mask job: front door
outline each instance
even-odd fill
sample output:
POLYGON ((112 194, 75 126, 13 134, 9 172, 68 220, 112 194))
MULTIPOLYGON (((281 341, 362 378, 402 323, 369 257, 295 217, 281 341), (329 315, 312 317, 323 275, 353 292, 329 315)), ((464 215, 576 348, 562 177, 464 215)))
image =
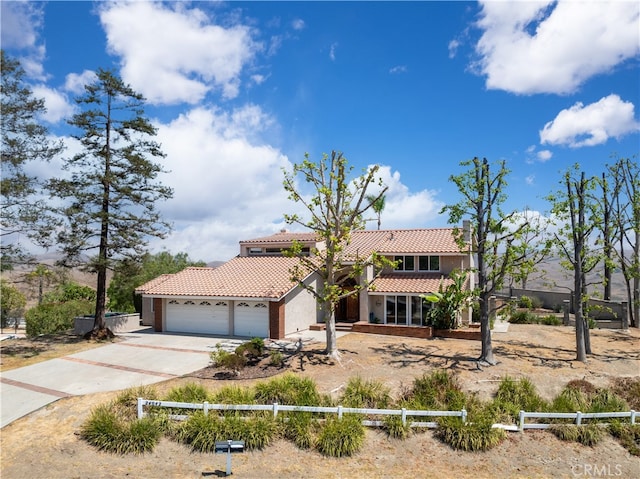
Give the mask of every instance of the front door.
POLYGON ((337 305, 335 315, 336 322, 357 322, 359 319, 359 296, 357 292, 347 297, 341 299, 337 305))

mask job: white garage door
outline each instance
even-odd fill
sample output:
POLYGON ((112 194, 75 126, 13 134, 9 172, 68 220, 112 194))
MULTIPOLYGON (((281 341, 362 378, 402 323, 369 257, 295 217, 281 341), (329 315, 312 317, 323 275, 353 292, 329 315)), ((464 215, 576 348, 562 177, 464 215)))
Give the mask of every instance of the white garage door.
POLYGON ((203 300, 172 300, 167 303, 166 318, 166 331, 171 332, 200 333, 204 334, 229 335, 229 316, 228 303, 221 301, 219 302, 203 300))
POLYGON ((236 303, 234 315, 234 335, 238 336, 266 338, 268 335, 269 311, 268 304, 264 302, 241 301, 236 303))

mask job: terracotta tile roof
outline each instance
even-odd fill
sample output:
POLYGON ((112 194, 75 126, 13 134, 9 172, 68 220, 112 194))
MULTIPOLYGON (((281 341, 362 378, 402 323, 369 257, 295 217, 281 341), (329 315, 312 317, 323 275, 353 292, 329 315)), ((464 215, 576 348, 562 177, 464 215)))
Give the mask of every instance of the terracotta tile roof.
POLYGON ((318 236, 316 233, 304 232, 280 232, 269 236, 256 238, 254 239, 240 241, 240 244, 269 243, 290 243, 295 240, 307 243, 316 241, 318 236))
POLYGON ((440 285, 445 288, 453 281, 439 273, 418 273, 412 274, 394 273, 379 277, 374 282, 374 293, 427 293, 439 291, 440 285))
POLYGON ((163 274, 139 286, 135 289, 135 293, 139 294, 143 293, 152 288, 153 288, 162 283, 172 276, 172 274, 163 274))
POLYGON ((352 241, 344 252, 349 256, 367 256, 375 251, 386 254, 461 254, 453 234, 454 228, 432 228, 429 229, 368 230, 356 231, 352 234, 352 241))
POLYGON ((173 275, 157 285, 145 289, 144 294, 155 296, 204 296, 227 297, 264 298, 280 298, 296 285, 290 280, 289 270, 299 261, 295 258, 290 258, 275 256, 266 256, 262 257, 237 257, 216 268, 200 267, 189 267, 182 271, 173 275))

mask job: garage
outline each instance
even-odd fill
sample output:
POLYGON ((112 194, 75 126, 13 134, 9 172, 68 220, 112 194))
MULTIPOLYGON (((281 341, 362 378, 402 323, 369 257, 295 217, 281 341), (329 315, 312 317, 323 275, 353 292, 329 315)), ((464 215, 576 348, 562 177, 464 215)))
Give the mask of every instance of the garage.
POLYGON ((167 302, 166 315, 166 331, 171 332, 197 333, 201 334, 224 335, 229 335, 229 307, 227 302, 223 301, 193 300, 171 300, 167 302))
POLYGON ((268 337, 269 331, 269 310, 267 302, 241 301, 236 302, 234 312, 234 335, 246 337, 257 337, 264 338, 268 337))

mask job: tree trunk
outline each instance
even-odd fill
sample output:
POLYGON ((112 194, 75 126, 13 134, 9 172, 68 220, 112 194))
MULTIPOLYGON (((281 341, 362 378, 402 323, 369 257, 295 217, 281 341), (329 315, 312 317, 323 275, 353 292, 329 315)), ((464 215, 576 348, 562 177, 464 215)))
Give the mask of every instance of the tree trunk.
POLYGON ((482 345, 481 355, 479 359, 479 362, 491 365, 495 365, 496 363, 492 348, 492 344, 490 322, 490 317, 488 296, 485 292, 482 292, 479 299, 480 307, 481 341, 482 345))
POLYGON ((339 360, 339 352, 337 348, 335 316, 334 309, 332 306, 331 302, 325 302, 323 308, 324 312, 326 335, 326 354, 333 359, 339 360))

